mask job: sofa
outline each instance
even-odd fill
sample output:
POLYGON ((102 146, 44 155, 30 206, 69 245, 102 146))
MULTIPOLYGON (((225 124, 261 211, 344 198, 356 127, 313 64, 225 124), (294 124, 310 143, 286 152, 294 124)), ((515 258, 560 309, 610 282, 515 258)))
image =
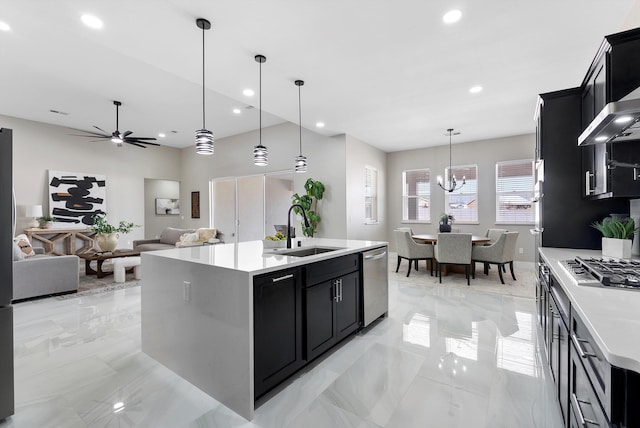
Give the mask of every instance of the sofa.
POLYGON ((192 229, 185 229, 166 227, 162 232, 159 238, 155 239, 137 240, 133 240, 133 249, 140 252, 195 246, 201 246, 207 244, 215 244, 223 242, 223 236, 218 230, 206 228, 192 229))
POLYGON ((13 301, 68 292, 77 292, 79 284, 79 257, 75 255, 53 256, 44 255, 44 248, 33 248, 35 255, 23 258, 14 255, 13 268, 13 301))

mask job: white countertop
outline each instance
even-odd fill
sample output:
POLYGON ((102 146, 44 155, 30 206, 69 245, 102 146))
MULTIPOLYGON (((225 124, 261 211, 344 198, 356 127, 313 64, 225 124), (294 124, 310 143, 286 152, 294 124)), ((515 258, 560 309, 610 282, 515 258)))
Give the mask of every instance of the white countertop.
POLYGON ((202 264, 228 269, 243 271, 256 275, 286 268, 303 265, 348 254, 369 250, 387 245, 387 242, 377 241, 349 240, 320 238, 312 238, 303 240, 302 247, 291 248, 298 249, 312 247, 322 247, 339 248, 338 250, 304 257, 296 257, 279 254, 286 248, 270 249, 264 249, 261 241, 251 241, 234 244, 220 244, 171 249, 148 252, 143 252, 142 255, 156 256, 202 264))
POLYGON ((567 294, 572 303, 571 310, 576 312, 584 323, 608 361, 613 365, 640 373, 640 291, 611 288, 584 286, 578 286, 573 280, 570 275, 563 270, 557 262, 561 260, 574 259, 577 255, 584 258, 593 257, 601 258, 601 251, 552 248, 541 248, 540 253, 567 294))

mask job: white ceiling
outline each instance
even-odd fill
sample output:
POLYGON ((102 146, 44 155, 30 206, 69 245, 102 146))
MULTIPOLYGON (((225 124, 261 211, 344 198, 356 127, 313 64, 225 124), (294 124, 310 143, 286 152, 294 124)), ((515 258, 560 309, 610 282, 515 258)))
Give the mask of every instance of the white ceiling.
POLYGON ((324 135, 347 134, 388 152, 446 144, 445 129, 451 127, 463 132, 453 143, 535 132, 533 116, 537 94, 579 85, 604 35, 640 25, 640 8, 635 0, 539 0, 533 1, 479 0, 133 0, 3 0, 0 19, 11 26, 10 32, 0 32, 0 114, 86 130, 96 125, 109 132, 115 130, 115 100, 121 101, 119 130, 133 130, 133 136, 156 136, 160 131, 169 134, 160 144, 183 148, 194 144, 194 131, 202 126, 202 32, 194 22, 199 16, 211 21, 213 28, 206 32, 206 126, 219 138, 258 129, 258 109, 249 110, 245 107, 258 104, 259 64, 253 60, 255 54, 264 54, 268 61, 262 65, 262 122, 265 127, 287 120, 298 124, 298 92, 293 80, 302 79, 302 126, 324 135), (94 31, 80 22, 81 14, 92 13, 103 20, 104 28, 94 31), (455 7, 464 13, 457 24, 444 25, 441 15, 455 7), (252 100, 241 94, 248 86, 257 91, 252 100), (481 84, 485 91, 470 95, 468 88, 481 84), (327 123, 322 131, 314 126, 317 120, 327 123), (230 112, 235 106, 244 110, 240 116, 230 112), (64 115, 50 113, 51 109, 69 113, 64 115))

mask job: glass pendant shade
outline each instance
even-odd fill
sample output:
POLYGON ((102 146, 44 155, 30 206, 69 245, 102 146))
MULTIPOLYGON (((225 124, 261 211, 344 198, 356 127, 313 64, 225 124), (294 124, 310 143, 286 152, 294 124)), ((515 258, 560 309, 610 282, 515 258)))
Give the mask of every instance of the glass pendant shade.
POLYGON ((196 153, 204 155, 210 155, 214 154, 214 138, 212 132, 206 129, 200 129, 195 132, 196 140, 196 153))
POLYGON ((268 165, 268 148, 260 144, 256 146, 255 146, 253 151, 254 157, 254 165, 259 166, 264 166, 268 165))
POLYGON ((463 177, 461 186, 457 186, 456 176, 452 172, 452 163, 451 159, 452 147, 451 148, 452 140, 452 135, 459 135, 459 132, 452 132, 455 130, 452 128, 447 129, 447 130, 449 138, 449 167, 448 171, 449 175, 448 180, 447 187, 445 187, 442 176, 440 175, 437 176, 437 183, 440 188, 447 192, 452 192, 461 188, 466 184, 466 180, 464 176, 463 177))
POLYGON ((295 169, 294 169, 296 173, 303 173, 307 172, 307 159, 304 155, 300 155, 295 158, 295 169))

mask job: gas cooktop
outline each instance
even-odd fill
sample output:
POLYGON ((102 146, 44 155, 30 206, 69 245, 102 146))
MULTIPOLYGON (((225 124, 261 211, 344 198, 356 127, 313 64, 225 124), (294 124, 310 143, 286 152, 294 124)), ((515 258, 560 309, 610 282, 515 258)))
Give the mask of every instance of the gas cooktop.
POLYGON ((578 285, 611 287, 640 290, 640 260, 622 259, 618 260, 612 259, 603 259, 591 258, 585 259, 577 257, 573 260, 564 260, 559 262, 561 267, 571 275, 578 285))

